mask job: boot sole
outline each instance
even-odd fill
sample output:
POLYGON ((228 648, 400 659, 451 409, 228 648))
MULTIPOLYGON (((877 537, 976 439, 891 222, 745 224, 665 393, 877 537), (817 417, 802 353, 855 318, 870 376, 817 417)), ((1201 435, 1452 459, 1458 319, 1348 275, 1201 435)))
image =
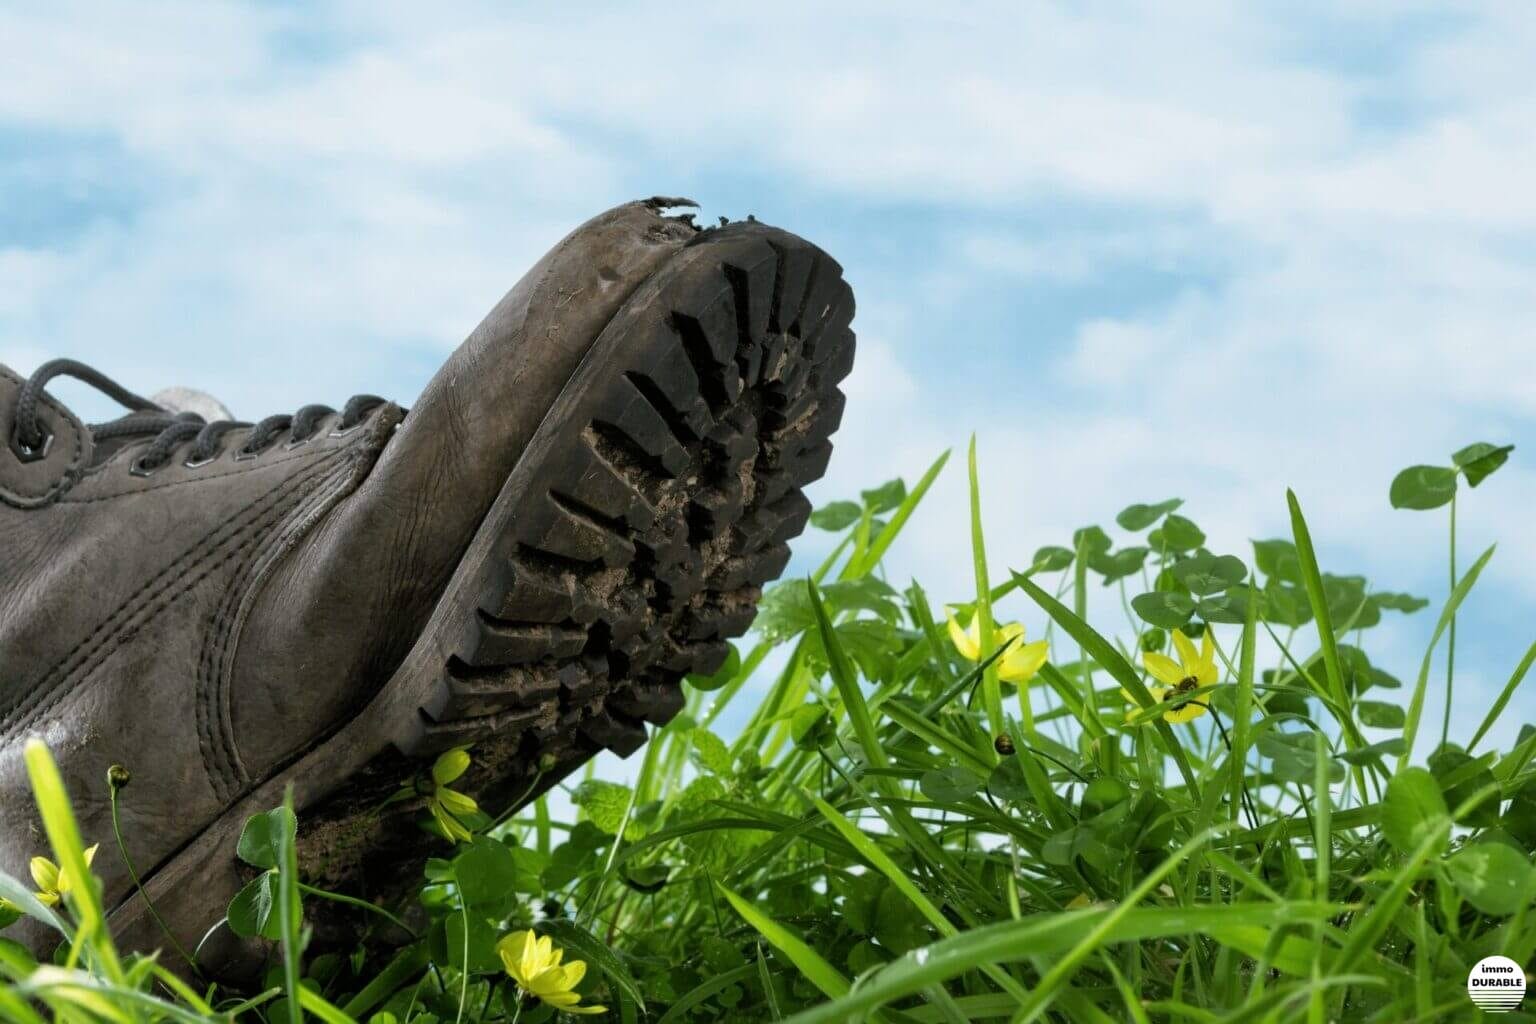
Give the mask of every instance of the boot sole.
MULTIPOLYGON (((261 961, 266 947, 209 927, 252 873, 237 862, 235 845, 246 818, 278 805, 290 785, 300 812, 300 871, 311 884, 375 897, 394 898, 420 884, 423 861, 448 847, 416 826, 422 801, 384 802, 444 751, 467 746, 473 766, 455 785, 492 814, 522 806, 605 748, 627 757, 683 707, 682 677, 716 672, 754 617, 762 585, 780 575, 812 509, 801 490, 824 473, 844 404, 838 385, 852 367, 854 299, 834 259, 792 234, 751 222, 703 231, 641 285, 603 331, 543 420, 485 518, 419 639, 384 688, 339 732, 250 793, 146 880, 145 887, 161 918, 189 950, 205 939, 199 964, 223 974, 261 961)), ((145 949, 167 944, 137 893, 111 914, 111 926, 126 944, 145 949)), ((316 919, 317 935, 356 940, 361 921, 327 903, 316 919)))

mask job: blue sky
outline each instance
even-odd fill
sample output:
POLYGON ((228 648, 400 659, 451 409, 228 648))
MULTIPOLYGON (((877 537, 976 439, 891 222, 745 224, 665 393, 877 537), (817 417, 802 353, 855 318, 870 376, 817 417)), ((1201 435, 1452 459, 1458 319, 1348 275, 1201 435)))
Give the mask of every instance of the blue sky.
MULTIPOLYGON (((1390 511, 1385 492, 1395 470, 1481 440, 1518 444, 1514 461, 1463 504, 1464 563, 1493 539, 1501 546, 1463 621, 1458 722, 1468 732, 1536 633, 1536 474, 1536 192, 1533 188, 1536 10, 1522 3, 1437 6, 1367 1, 1321 4, 847 4, 547 5, 70 3, 0 7, 0 362, 24 371, 53 354, 87 359, 142 392, 177 382, 209 389, 247 418, 369 390, 410 402, 439 363, 531 261, 570 227, 610 204, 655 193, 694 195, 708 216, 752 213, 813 238, 838 256, 859 293, 861 358, 825 500, 922 467, 978 430, 995 565, 1007 566, 1132 502, 1182 496, 1217 548, 1248 555, 1247 539, 1285 533, 1285 487, 1301 495, 1329 568, 1443 600, 1443 517, 1390 511)), ((893 577, 919 576, 938 598, 965 596, 963 480, 952 468, 893 559, 893 577)), ((1411 677, 1434 622, 1427 611, 1384 628, 1373 642, 1390 671, 1411 677)), ((1523 694, 1499 740, 1536 715, 1536 698, 1523 694)))

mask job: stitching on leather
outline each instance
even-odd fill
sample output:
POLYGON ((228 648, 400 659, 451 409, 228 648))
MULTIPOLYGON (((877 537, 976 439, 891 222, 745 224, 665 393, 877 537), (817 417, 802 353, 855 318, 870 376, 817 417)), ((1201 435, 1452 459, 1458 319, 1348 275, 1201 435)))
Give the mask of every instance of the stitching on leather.
MULTIPOLYGON (((199 718, 208 746, 204 751, 204 762, 216 791, 237 788, 240 782, 238 766, 228 757, 227 738, 222 735, 222 710, 217 681, 223 657, 228 626, 248 581, 252 566, 259 560, 259 551, 253 550, 252 555, 240 568, 217 609, 211 628, 205 633, 204 656, 201 660, 198 696, 199 718)), ((306 496, 302 494, 283 508, 277 520, 288 519, 296 509, 303 506, 306 496)), ((328 480, 322 479, 316 486, 321 490, 327 485, 328 480)), ((227 799, 228 792, 220 792, 221 799, 227 799)))
MULTIPOLYGON (((220 604, 216 623, 205 639, 204 675, 199 681, 199 713, 206 712, 217 774, 209 773, 216 789, 221 785, 228 788, 220 797, 226 799, 240 791, 249 780, 234 740, 232 719, 229 712, 228 667, 232 656, 235 625, 254 580, 260 578, 272 561, 258 556, 249 559, 240 571, 239 582, 229 588, 228 597, 220 604)), ((284 523, 269 551, 273 559, 279 559, 306 534, 346 491, 345 482, 351 476, 349 463, 357 458, 354 451, 351 458, 339 460, 319 482, 284 510, 284 523)))
MULTIPOLYGON (((331 456, 349 450, 352 442, 330 449, 318 449, 282 456, 243 467, 211 473, 202 473, 195 477, 182 480, 169 481, 110 494, 87 497, 69 497, 60 499, 60 503, 83 504, 107 501, 163 489, 199 483, 249 472, 317 455, 331 456)), ((86 475, 98 473, 113 465, 124 453, 117 453, 105 463, 88 471, 86 475)))
POLYGON ((236 570, 235 577, 217 605, 205 631, 199 661, 196 696, 199 742, 205 770, 212 786, 222 800, 228 797, 223 787, 238 784, 238 779, 231 780, 232 771, 220 759, 221 751, 216 728, 219 718, 213 687, 209 685, 215 670, 214 650, 219 646, 218 638, 225 629, 225 623, 238 605, 244 585, 243 578, 259 554, 260 542, 269 538, 270 527, 290 516, 315 490, 307 487, 318 476, 323 477, 315 487, 323 489, 328 482, 324 477, 335 474, 335 467, 325 474, 318 468, 300 477, 289 478, 292 486, 284 486, 284 498, 293 497, 291 501, 280 500, 271 512, 254 525, 249 540, 238 548, 242 553, 249 549, 252 557, 236 570))
POLYGON ((380 416, 357 443, 338 450, 342 455, 325 479, 298 500, 287 512, 285 524, 260 557, 252 559, 243 570, 240 583, 230 588, 228 602, 219 609, 220 621, 204 636, 206 676, 199 679, 198 701, 206 701, 207 729, 219 762, 209 766, 209 779, 217 791, 221 784, 229 788, 220 798, 228 800, 244 792, 251 778, 239 751, 232 714, 231 689, 234 655, 243 623, 268 575, 342 499, 355 491, 368 474, 393 432, 393 424, 385 428, 386 416, 380 416))
MULTIPOLYGON (((367 431, 364 442, 346 450, 347 457, 340 462, 338 475, 344 476, 340 485, 326 500, 316 502, 316 508, 304 522, 296 524, 294 545, 344 499, 357 491, 370 474, 393 436, 404 413, 395 407, 398 414, 392 417, 381 415, 367 431)), ((220 688, 215 709, 228 749, 224 752, 233 764, 239 780, 250 780, 251 776, 242 759, 235 734, 229 698, 233 660, 254 589, 249 589, 244 602, 237 607, 235 618, 224 639, 226 664, 217 667, 217 682, 220 688)), ((266 569, 278 565, 291 547, 276 554, 251 588, 264 586, 266 569)), ((241 781, 235 797, 247 790, 246 782, 241 781)), ((317 494, 324 489, 323 485, 310 494, 317 494)))
MULTIPOLYGON (((223 611, 237 585, 232 580, 214 610, 203 633, 194 698, 198 731, 199 747, 206 777, 219 799, 224 799, 225 795, 220 784, 221 775, 214 762, 214 742, 211 718, 211 708, 204 682, 207 676, 210 653, 209 637, 214 636, 224 615, 223 611)), ((250 534, 231 554, 242 554, 257 547, 257 542, 272 522, 280 521, 294 504, 280 499, 269 513, 253 524, 250 534)), ((282 482, 276 490, 286 499, 308 482, 308 477, 294 477, 282 482)))
MULTIPOLYGON (((61 494, 71 486, 78 477, 84 450, 83 439, 86 430, 76 417, 44 391, 40 396, 44 405, 63 417, 74 435, 75 449, 60 478, 39 494, 31 494, 0 485, 0 501, 17 508, 31 508, 51 497, 61 494)), ((25 386, 25 380, 4 367, 0 367, 0 375, 20 386, 25 386)))
MULTIPOLYGON (((297 517, 290 513, 289 522, 275 548, 269 548, 270 556, 259 564, 251 582, 231 590, 240 591, 241 597, 226 614, 229 623, 220 627, 218 659, 212 666, 212 680, 201 691, 210 701, 210 731, 217 731, 221 757, 232 769, 234 796, 245 792, 250 773, 241 757, 229 701, 233 659, 243 625, 257 592, 266 581, 266 574, 346 497, 355 492, 372 470, 405 413, 390 417, 387 413, 379 416, 358 442, 340 450, 343 454, 331 476, 310 491, 307 511, 302 498, 296 507, 301 510, 297 517)), ((210 774, 210 779, 217 789, 217 780, 210 774)), ((215 642, 211 634, 208 643, 215 642)))
MULTIPOLYGON (((242 516, 224 522, 189 547, 187 551, 145 582, 111 615, 93 630, 71 656, 0 712, 0 719, 8 718, 24 705, 26 697, 39 698, 31 709, 14 717, 0 732, 0 738, 13 738, 38 718, 52 710, 100 660, 101 649, 107 642, 120 636, 123 626, 140 618, 148 603, 156 602, 167 591, 177 592, 178 588, 160 586, 168 579, 186 579, 192 570, 254 521, 265 515, 271 505, 281 499, 283 491, 281 482, 246 508, 242 516)), ((315 470, 309 469, 289 481, 306 480, 315 470)), ((178 590, 183 591, 203 578, 206 572, 178 590)), ((108 653, 116 649, 115 645, 106 649, 108 653)))

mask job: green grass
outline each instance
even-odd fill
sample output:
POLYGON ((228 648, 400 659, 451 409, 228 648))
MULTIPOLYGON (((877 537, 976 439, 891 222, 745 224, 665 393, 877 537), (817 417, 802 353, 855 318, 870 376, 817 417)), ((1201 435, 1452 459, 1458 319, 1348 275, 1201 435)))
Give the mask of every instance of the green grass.
MULTIPOLYGON (((1288 495, 1291 537, 1260 541, 1240 556, 1214 553, 1180 501, 1132 505, 1115 517, 1121 541, 1094 525, 999 573, 988 566, 975 449, 968 462, 971 516, 953 528, 971 539, 976 588, 948 606, 883 575, 882 561, 941 470, 941 458, 910 492, 899 480, 819 510, 812 523, 837 535, 833 554, 811 575, 770 589, 755 631, 714 679, 690 678, 686 711, 652 738, 633 786, 589 777, 568 783, 574 817, 545 798, 509 817, 498 807, 463 814, 475 836, 422 865, 421 908, 367 908, 349 894, 321 894, 297 875, 294 816, 282 807, 252 820, 240 845, 253 879, 229 916, 236 928, 274 940, 266 983, 249 992, 179 978, 168 963, 115 948, 93 888, 77 885, 51 910, 19 880, 0 877, 0 895, 62 935, 55 962, 41 967, 18 945, 0 939, 0 1017, 25 1023, 225 1020, 359 1022, 550 1021, 559 1013, 520 992, 495 953, 499 938, 528 926, 588 965, 580 996, 620 1021, 1218 1021, 1462 1021, 1476 1018, 1464 986, 1472 963, 1497 952, 1528 966, 1536 955, 1536 729, 1524 725, 1506 752, 1482 746, 1518 698, 1536 647, 1516 666, 1464 749, 1420 728, 1425 705, 1454 692, 1454 622, 1494 549, 1457 574, 1453 518, 1450 588, 1409 687, 1366 653, 1384 616, 1420 613, 1428 602, 1320 567, 1302 502, 1288 495), (991 625, 1017 619, 1046 627, 1053 658, 1025 688, 1008 685, 991 625), (1144 670, 1147 652, 1172 654, 1172 629, 1214 640, 1217 681, 1175 688, 1144 670), (358 914, 356 947, 318 949, 303 921, 322 899, 358 914), (983 620, 980 665, 959 655, 945 626, 949 614, 983 620), (373 936, 402 933, 393 913, 417 925, 417 940, 388 948, 373 936), (1205 712, 1186 724, 1163 720, 1180 709, 1205 712), (1095 611, 1117 599, 1124 618, 1095 611)), ((1451 467, 1413 467, 1393 482, 1391 502, 1404 509, 1442 508, 1497 469, 1509 452, 1483 444, 1458 452, 1451 467)), ((34 744, 26 755, 55 861, 82 878, 85 847, 48 751, 34 744)))

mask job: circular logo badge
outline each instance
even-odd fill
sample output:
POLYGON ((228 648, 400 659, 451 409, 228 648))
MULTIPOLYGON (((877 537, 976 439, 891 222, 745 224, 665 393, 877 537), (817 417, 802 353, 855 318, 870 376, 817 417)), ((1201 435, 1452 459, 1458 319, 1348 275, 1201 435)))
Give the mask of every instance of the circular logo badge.
POLYGON ((1518 1008, 1524 997, 1526 982, 1524 971, 1514 960, 1503 956, 1495 955, 1484 958, 1473 967, 1468 976, 1467 987, 1470 998, 1478 1008, 1491 1013, 1510 1012, 1518 1008))

